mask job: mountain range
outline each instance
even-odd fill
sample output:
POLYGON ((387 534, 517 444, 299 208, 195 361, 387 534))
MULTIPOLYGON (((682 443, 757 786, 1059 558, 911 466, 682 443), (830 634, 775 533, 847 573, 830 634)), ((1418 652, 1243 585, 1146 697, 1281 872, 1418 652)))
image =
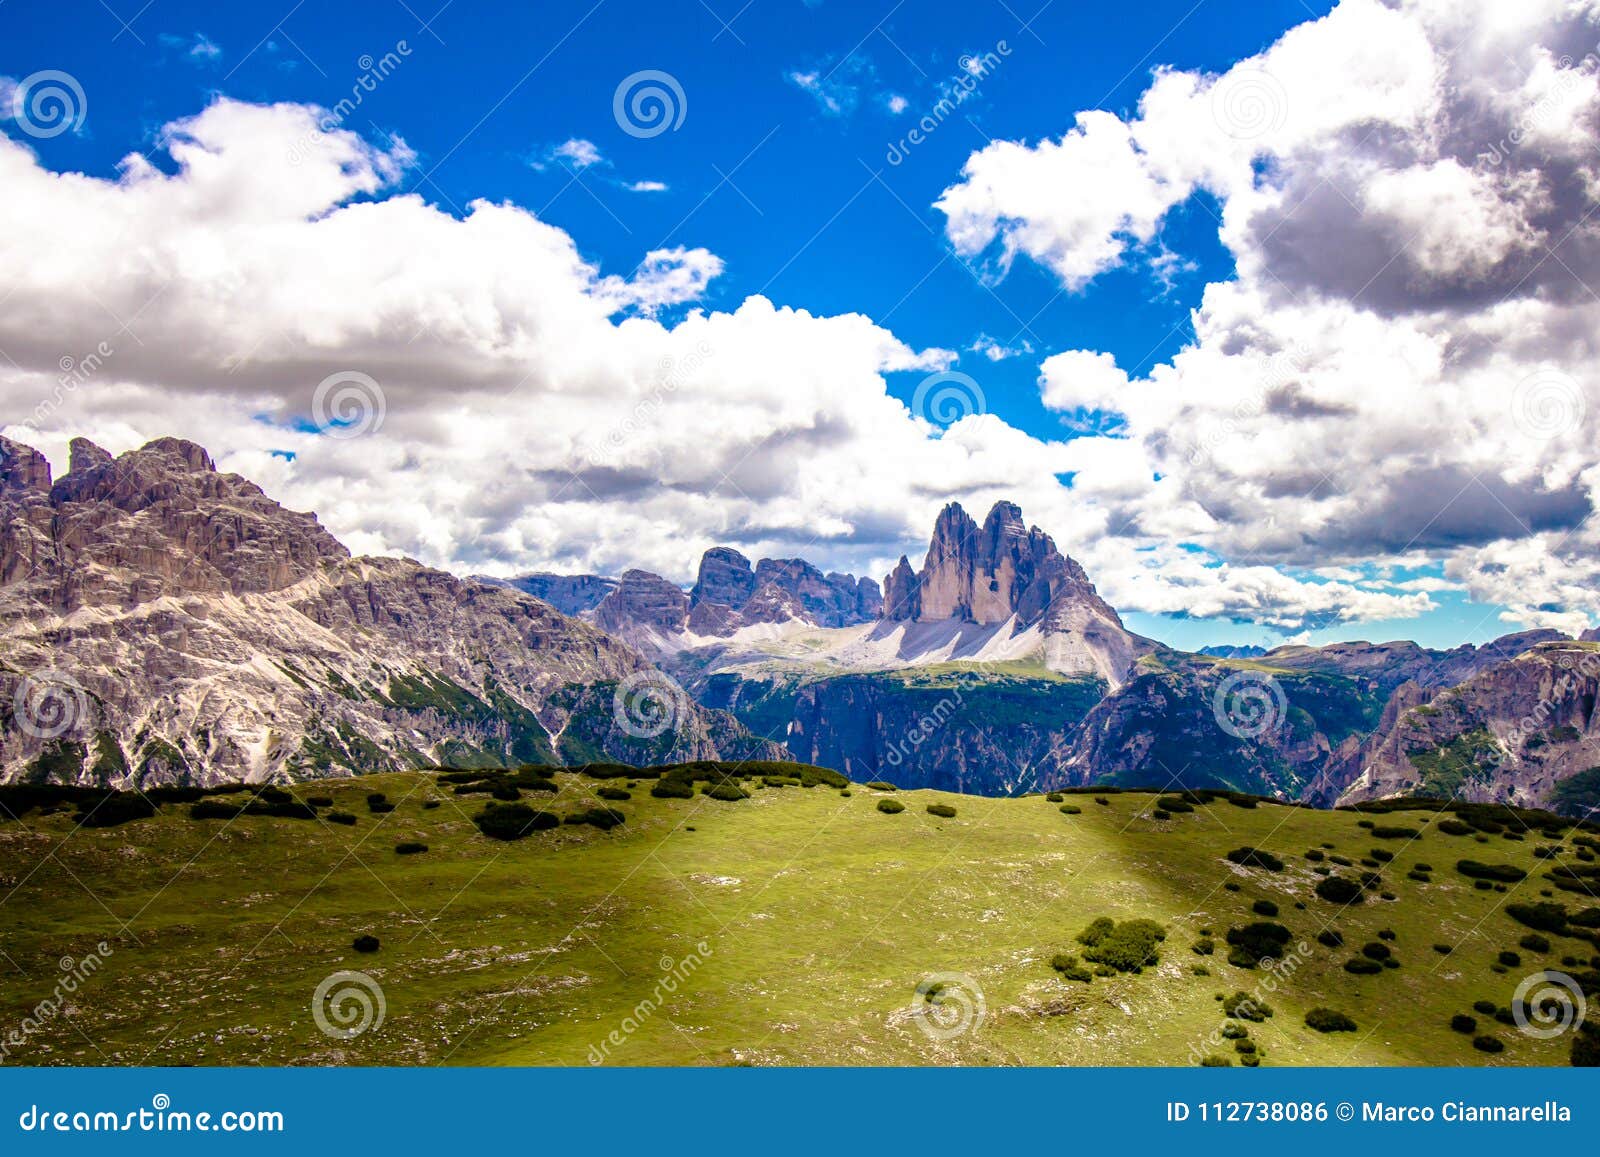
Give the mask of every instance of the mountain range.
POLYGON ((706 551, 688 590, 643 569, 612 576, 535 573, 511 579, 462 578, 401 558, 354 558, 312 515, 288 511, 243 477, 219 472, 203 447, 166 437, 117 457, 80 438, 60 479, 33 448, 0 440, 0 780, 140 785, 299 779, 418 767, 792 757, 864 779, 990 794, 1097 784, 1235 788, 1325 805, 1420 793, 1584 811, 1600 804, 1599 641, 1540 630, 1444 651, 1398 642, 1180 652, 1129 631, 1080 566, 1009 502, 996 503, 980 524, 955 502, 941 510, 919 567, 903 556, 883 581, 821 570, 801 558, 755 559, 725 545, 706 551))

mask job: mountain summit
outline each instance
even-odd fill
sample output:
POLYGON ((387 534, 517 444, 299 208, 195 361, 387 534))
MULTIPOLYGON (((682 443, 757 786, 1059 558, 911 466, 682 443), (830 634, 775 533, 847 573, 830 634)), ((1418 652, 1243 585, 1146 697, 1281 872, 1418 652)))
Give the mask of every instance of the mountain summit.
POLYGON ((629 647, 517 590, 462 579, 402 558, 354 558, 312 515, 286 510, 249 480, 217 470, 208 452, 191 442, 165 437, 115 458, 89 441, 73 440, 68 474, 52 481, 49 463, 32 448, 0 439, 0 779, 90 782, 119 787, 312 777, 448 764, 555 763, 614 757, 637 762, 771 753, 729 717, 674 696, 671 728, 642 736, 618 724, 613 692, 624 679, 665 680, 629 647))
POLYGON ((1037 527, 1027 527, 1016 503, 996 502, 980 527, 958 502, 946 505, 937 517, 922 568, 915 572, 904 555, 885 581, 883 618, 886 622, 971 624, 984 629, 1009 625, 1012 635, 1037 630, 1047 667, 1062 672, 1096 674, 1114 687, 1124 681, 1134 660, 1149 645, 1126 630, 1116 611, 1100 596, 1080 564, 1060 552, 1050 536, 1037 527))

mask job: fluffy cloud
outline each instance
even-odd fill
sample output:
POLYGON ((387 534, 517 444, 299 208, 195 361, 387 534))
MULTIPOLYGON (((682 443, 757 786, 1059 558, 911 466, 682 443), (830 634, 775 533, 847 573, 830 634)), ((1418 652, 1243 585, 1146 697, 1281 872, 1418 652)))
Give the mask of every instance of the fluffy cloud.
POLYGON ((1121 435, 1098 443, 1074 483, 1115 505, 1115 524, 1136 537, 1178 531, 1227 558, 1277 566, 1391 562, 1419 551, 1477 599, 1509 606, 1513 621, 1580 626, 1600 608, 1600 537, 1590 516, 1600 495, 1595 446, 1600 427, 1600 379, 1594 369, 1600 314, 1600 229, 1592 215, 1600 180, 1600 5, 1588 0, 1533 0, 1512 7, 1492 0, 1347 0, 1219 76, 1159 69, 1131 119, 1088 111, 1058 140, 994 143, 974 154, 939 200, 951 242, 967 257, 992 256, 1002 270, 1020 255, 1052 271, 1067 289, 1082 290, 1108 268, 1161 258, 1159 231, 1168 213, 1203 189, 1222 202, 1220 237, 1235 259, 1236 277, 1208 286, 1193 316, 1195 341, 1143 380, 1128 381, 1106 355, 1077 350, 1046 360, 1040 376, 1043 403, 1121 435))
POLYGON ((0 316, 0 397, 13 421, 5 432, 42 448, 61 468, 68 437, 84 433, 116 452, 168 432, 197 439, 292 507, 314 510, 358 552, 402 552, 457 569, 509 573, 537 566, 613 572, 637 564, 683 580, 707 545, 732 542, 751 553, 804 554, 827 566, 881 574, 903 549, 916 553, 940 505, 954 495, 978 510, 1009 497, 1083 560, 1109 596, 1128 608, 1239 616, 1283 625, 1404 615, 1428 607, 1427 595, 1294 578, 1251 562, 1225 566, 1173 545, 1210 525, 1208 512, 1186 495, 1150 504, 1137 537, 1124 525, 1127 511, 1146 500, 1158 448, 1110 436, 1043 442, 985 414, 939 429, 889 394, 885 374, 947 370, 952 352, 913 349, 863 315, 817 316, 754 296, 726 312, 692 309, 669 325, 658 313, 692 304, 722 268, 717 256, 696 247, 649 252, 627 277, 595 268, 568 235, 514 204, 473 202, 461 218, 393 188, 415 159, 400 140, 379 147, 346 130, 320 131, 321 110, 295 105, 252 106, 223 99, 162 133, 171 166, 130 155, 116 180, 50 171, 22 144, 0 138, 0 185, 7 189, 8 227, 0 231, 0 266, 11 272, 0 316), (381 392, 363 414, 330 406, 325 384, 371 380, 381 392), (329 425, 330 409, 365 435, 329 425))

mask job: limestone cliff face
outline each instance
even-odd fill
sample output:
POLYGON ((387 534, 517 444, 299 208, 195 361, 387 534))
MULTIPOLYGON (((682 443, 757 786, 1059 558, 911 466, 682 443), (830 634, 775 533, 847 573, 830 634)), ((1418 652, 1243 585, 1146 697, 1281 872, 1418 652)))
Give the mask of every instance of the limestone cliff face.
POLYGON ((1439 691, 1408 683, 1396 691, 1378 728, 1359 750, 1337 765, 1326 795, 1346 804, 1405 794, 1555 807, 1576 813, 1600 803, 1600 778, 1592 773, 1600 763, 1600 720, 1595 709, 1600 696, 1600 650, 1593 642, 1566 640, 1540 643, 1513 658, 1487 666, 1464 681, 1439 691))
POLYGON ((673 634, 682 632, 687 622, 690 608, 689 596, 665 579, 646 571, 634 569, 625 572, 617 586, 594 610, 593 621, 604 630, 624 638, 637 631, 673 634))
POLYGON ((1014 634, 1038 628, 1045 664, 1059 672, 1094 675, 1116 688, 1125 680, 1137 656, 1149 650, 1149 644, 1126 631, 1116 611, 1100 597, 1081 566, 1058 550, 1048 533, 1024 523, 1019 506, 1001 501, 995 504, 980 527, 957 502, 949 504, 939 513, 921 570, 913 571, 904 555, 885 580, 882 616, 888 622, 925 623, 956 622, 987 626, 1010 625, 1014 634))
MULTIPOLYGON (((465 761, 559 762, 567 730, 585 732, 585 749, 624 758, 638 745, 601 707, 573 689, 609 687, 649 666, 631 649, 517 590, 461 579, 405 559, 356 559, 310 515, 285 510, 244 478, 218 472, 207 452, 193 443, 163 438, 114 459, 92 443, 74 441, 68 474, 52 482, 47 461, 27 447, 0 438, 0 779, 37 778, 122 785, 297 778, 465 761)), ((708 757, 744 733, 688 703, 667 740, 675 758, 708 757)))
POLYGON ((483 579, 495 585, 511 586, 546 602, 565 615, 574 616, 593 609, 618 586, 618 580, 595 575, 565 575, 546 572, 535 572, 507 580, 483 579))

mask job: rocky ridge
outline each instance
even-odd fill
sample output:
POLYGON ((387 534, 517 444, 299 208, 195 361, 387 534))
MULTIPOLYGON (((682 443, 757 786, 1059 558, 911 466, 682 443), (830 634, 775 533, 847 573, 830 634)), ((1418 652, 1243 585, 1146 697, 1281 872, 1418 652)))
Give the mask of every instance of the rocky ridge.
POLYGON ((48 461, 27 445, 0 440, 0 778, 133 785, 298 778, 443 764, 550 763, 593 758, 713 758, 771 751, 729 717, 682 701, 672 730, 640 739, 614 720, 612 689, 624 680, 660 678, 640 655, 596 629, 516 590, 464 579, 399 558, 355 558, 310 515, 286 510, 245 478, 219 472, 203 447, 167 437, 115 458, 83 439, 73 441, 68 473, 53 481, 48 461))

